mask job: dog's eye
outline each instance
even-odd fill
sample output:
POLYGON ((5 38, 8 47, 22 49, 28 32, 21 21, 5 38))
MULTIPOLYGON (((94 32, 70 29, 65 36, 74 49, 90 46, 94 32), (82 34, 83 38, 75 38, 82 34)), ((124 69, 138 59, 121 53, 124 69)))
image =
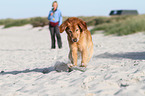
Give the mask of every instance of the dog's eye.
POLYGON ((72 31, 68 31, 71 33, 72 33, 72 31))
POLYGON ((75 30, 78 31, 78 29, 75 30))

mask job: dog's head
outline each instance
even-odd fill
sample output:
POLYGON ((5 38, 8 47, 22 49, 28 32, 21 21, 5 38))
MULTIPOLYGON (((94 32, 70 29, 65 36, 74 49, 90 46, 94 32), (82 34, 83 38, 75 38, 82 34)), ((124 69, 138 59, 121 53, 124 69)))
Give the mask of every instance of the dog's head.
POLYGON ((69 18, 61 24, 59 28, 61 34, 64 30, 65 30, 68 35, 68 36, 72 41, 73 42, 78 42, 81 34, 83 33, 81 32, 84 32, 87 28, 86 22, 85 22, 82 20, 78 18, 74 17, 71 17, 69 18))

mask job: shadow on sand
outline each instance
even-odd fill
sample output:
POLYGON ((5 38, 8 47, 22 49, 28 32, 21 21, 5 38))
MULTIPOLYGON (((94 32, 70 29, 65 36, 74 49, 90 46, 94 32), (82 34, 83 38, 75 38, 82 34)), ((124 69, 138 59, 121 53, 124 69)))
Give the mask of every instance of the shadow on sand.
POLYGON ((65 72, 71 72, 72 70, 73 69, 69 69, 67 63, 62 62, 58 61, 56 62, 55 62, 54 66, 53 66, 46 68, 36 68, 31 70, 29 69, 24 70, 20 71, 11 71, 7 72, 3 71, 0 72, 0 75, 4 75, 8 74, 15 75, 19 74, 24 73, 37 72, 45 74, 49 73, 53 71, 62 72, 62 71, 65 72))
POLYGON ((28 69, 20 71, 11 71, 7 72, 1 71, 0 74, 3 75, 9 74, 14 75, 21 74, 19 73, 24 73, 37 72, 45 74, 49 73, 56 70, 54 70, 54 67, 53 67, 50 67, 46 68, 39 68, 41 69, 37 68, 30 70, 28 69))
POLYGON ((145 52, 129 52, 125 53, 116 53, 118 54, 104 53, 93 57, 98 58, 108 58, 117 59, 121 59, 125 58, 135 60, 145 60, 145 52))

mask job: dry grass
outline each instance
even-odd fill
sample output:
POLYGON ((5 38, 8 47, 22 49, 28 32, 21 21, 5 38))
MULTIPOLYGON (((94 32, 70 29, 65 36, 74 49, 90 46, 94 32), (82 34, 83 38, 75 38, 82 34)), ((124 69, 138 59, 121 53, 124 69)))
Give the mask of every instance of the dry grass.
MULTIPOLYGON (((145 15, 137 15, 135 16, 121 16, 105 17, 98 17, 94 16, 90 17, 79 16, 78 18, 80 18, 84 20, 85 22, 86 20, 87 25, 90 26, 95 26, 91 31, 92 35, 93 34, 97 31, 100 30, 104 30, 104 34, 108 35, 111 34, 115 34, 119 36, 124 35, 126 35, 138 32, 145 31, 145 15)), ((48 22, 47 17, 33 17, 35 18, 18 19, 4 19, 0 20, 0 25, 5 25, 4 28, 6 28, 16 26, 22 26, 26 24, 32 24, 34 28, 35 27, 41 26, 41 27, 45 26, 49 24, 49 20, 48 22)), ((67 19, 69 17, 63 17, 63 21, 67 19)))
MULTIPOLYGON (((126 18, 118 20, 118 21, 113 22, 109 23, 105 23, 101 24, 95 26, 95 28, 91 30, 92 35, 95 31, 100 30, 104 30, 104 32, 106 35, 115 34, 119 36, 124 35, 126 35, 138 32, 145 31, 145 15, 140 15, 136 16, 130 16, 126 18)), ((113 18, 115 17, 110 17, 113 18)))

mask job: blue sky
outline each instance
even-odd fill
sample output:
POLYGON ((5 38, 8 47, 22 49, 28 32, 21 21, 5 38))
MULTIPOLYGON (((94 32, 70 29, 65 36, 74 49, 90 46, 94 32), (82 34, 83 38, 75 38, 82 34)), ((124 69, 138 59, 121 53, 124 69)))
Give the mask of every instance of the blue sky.
MULTIPOLYGON (((62 15, 65 16, 110 16, 108 15, 110 11, 110 10, 117 9, 137 9, 140 15, 141 14, 145 14, 145 0, 57 0, 56 1, 58 1, 59 7, 59 8, 62 12, 62 15)), ((14 19, 21 18, 35 17, 38 16, 47 17, 48 13, 52 7, 52 3, 54 0, 0 0, 0 19, 11 18, 16 18, 14 19)))

